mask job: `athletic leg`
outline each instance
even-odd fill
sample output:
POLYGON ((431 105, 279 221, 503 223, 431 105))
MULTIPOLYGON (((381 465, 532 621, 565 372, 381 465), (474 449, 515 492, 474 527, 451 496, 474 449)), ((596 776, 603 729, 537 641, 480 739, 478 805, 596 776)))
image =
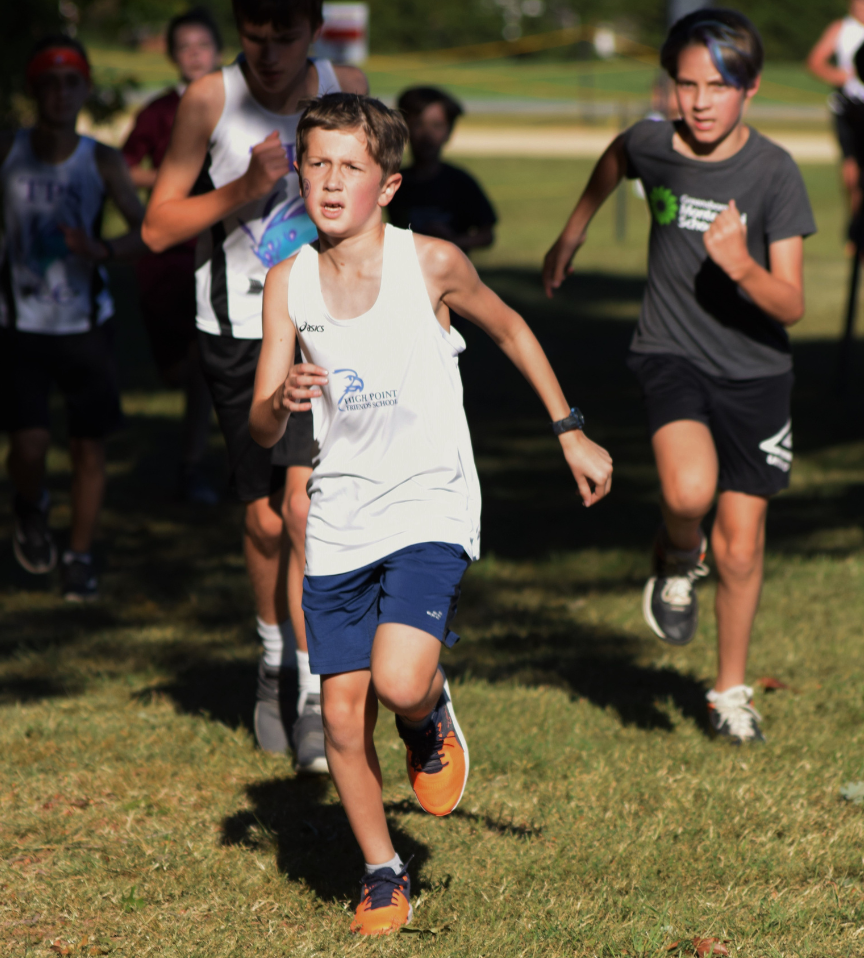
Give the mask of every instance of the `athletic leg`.
POLYGON ((281 511, 283 492, 281 488, 269 496, 256 499, 246 503, 245 519, 243 540, 244 554, 253 591, 257 615, 265 623, 276 626, 287 618, 287 596, 284 584, 287 561, 287 546, 281 511))
POLYGON ((382 777, 373 737, 379 705, 367 669, 322 676, 322 699, 327 757, 333 779, 366 865, 360 902, 350 927, 351 932, 364 935, 379 935, 393 932, 411 921, 410 879, 403 863, 393 848, 382 800, 382 777))
POLYGON ((655 540, 653 560, 653 575, 648 579, 643 594, 643 615, 648 625, 657 636, 670 644, 683 645, 691 641, 695 634, 698 622, 698 600, 693 587, 695 580, 708 573, 704 563, 705 539, 700 523, 711 506, 717 483, 718 467, 716 450, 709 428, 701 421, 682 419, 669 422, 657 429, 652 438, 661 486, 661 506, 664 522, 655 540))
POLYGON ((45 487, 46 457, 50 444, 50 435, 47 429, 39 428, 14 430, 10 436, 10 447, 7 459, 7 468, 16 493, 13 506, 15 521, 13 537, 13 548, 16 559, 23 568, 33 574, 43 574, 51 571, 57 563, 57 550, 48 525, 49 500, 45 487))
POLYGON ((305 619, 302 608, 303 582, 305 567, 305 539, 306 523, 309 507, 309 499, 306 488, 312 469, 301 466, 288 466, 282 512, 288 539, 287 588, 288 611, 295 637, 297 649, 305 653, 307 649, 305 619))
POLYGON ((18 495, 31 504, 36 505, 41 500, 45 487, 46 458, 50 443, 50 432, 45 428, 31 428, 12 432, 10 436, 10 445, 7 461, 7 468, 13 485, 18 495))
POLYGON ((71 496, 72 502, 72 520, 69 544, 70 550, 76 553, 86 554, 90 553, 97 523, 104 496, 106 482, 105 467, 105 442, 100 439, 71 438, 69 443, 73 469, 71 496))
POLYGON ((390 837, 382 802, 382 777, 373 738, 379 706, 368 669, 322 676, 322 706, 327 756, 332 776, 353 832, 366 862, 377 863, 389 861, 395 853, 390 837))
POLYGON ((759 602, 762 583, 766 521, 768 502, 767 498, 725 491, 720 493, 711 539, 713 555, 718 575, 718 582, 715 605, 718 631, 718 674, 714 689, 719 692, 744 684, 751 630, 759 602))
POLYGON ((656 431, 651 439, 661 485, 661 509, 670 543, 680 550, 689 551, 699 547, 702 537, 701 522, 711 507, 716 490, 718 471, 717 454, 709 428, 704 423, 693 420, 679 420, 667 424, 656 431))

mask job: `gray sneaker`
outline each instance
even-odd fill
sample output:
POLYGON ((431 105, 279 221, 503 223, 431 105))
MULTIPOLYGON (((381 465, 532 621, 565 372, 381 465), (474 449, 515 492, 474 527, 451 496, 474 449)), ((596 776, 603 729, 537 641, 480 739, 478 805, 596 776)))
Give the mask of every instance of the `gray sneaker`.
POLYGON ((254 728, 256 740, 263 751, 284 754, 288 751, 290 743, 287 731, 291 726, 296 717, 295 705, 297 693, 297 673, 295 669, 285 668, 273 669, 265 665, 263 658, 259 662, 257 697, 254 715, 254 728))
POLYGON ((298 704, 298 717, 293 727, 292 736, 295 755, 295 768, 298 773, 307 774, 330 774, 325 751, 325 742, 320 700, 320 694, 302 692, 298 704))
POLYGON ((50 501, 46 491, 39 504, 35 505, 28 502, 19 495, 15 496, 13 509, 15 518, 13 538, 13 549, 16 560, 30 574, 44 574, 50 572, 56 565, 58 556, 57 549, 48 526, 48 514, 50 501))

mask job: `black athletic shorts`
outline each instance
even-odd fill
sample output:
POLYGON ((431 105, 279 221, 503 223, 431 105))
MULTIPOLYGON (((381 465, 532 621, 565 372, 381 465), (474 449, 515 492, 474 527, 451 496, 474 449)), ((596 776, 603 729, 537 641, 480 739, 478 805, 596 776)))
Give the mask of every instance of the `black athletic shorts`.
POLYGON ((626 363, 639 380, 646 407, 651 435, 668 423, 680 420, 694 420, 704 423, 711 431, 719 461, 718 489, 765 497, 772 496, 788 486, 792 460, 791 393, 794 377, 792 371, 776 376, 745 380, 731 380, 709 376, 684 357, 661 354, 645 354, 630 352, 626 363))
POLYGON ((265 449, 253 440, 249 431, 249 420, 256 369, 262 341, 211 335, 198 330, 199 351, 202 368, 210 389, 218 421, 225 440, 229 460, 230 484, 241 501, 248 502, 270 496, 285 485, 287 467, 300 466, 311 468, 312 448, 312 412, 291 414, 284 437, 271 449, 265 449))
POLYGON ((56 335, 20 331, 13 328, 0 328, 0 425, 9 432, 35 428, 50 428, 49 400, 52 384, 56 384, 65 402, 69 438, 102 439, 123 425, 113 344, 114 320, 109 320, 83 333, 56 335))

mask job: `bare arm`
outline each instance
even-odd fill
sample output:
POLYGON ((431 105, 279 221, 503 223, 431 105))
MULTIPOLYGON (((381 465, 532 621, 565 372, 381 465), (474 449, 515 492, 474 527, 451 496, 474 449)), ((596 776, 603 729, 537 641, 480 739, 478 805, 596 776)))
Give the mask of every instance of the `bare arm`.
POLYGON ((790 326, 800 320, 804 312, 803 271, 803 237, 796 236, 771 243, 769 247, 769 270, 759 265, 750 254, 746 244, 747 232, 733 199, 728 209, 719 214, 703 237, 706 249, 711 259, 739 285, 761 309, 785 325, 790 326))
POLYGON ((140 228, 145 213, 131 180, 126 163, 120 151, 97 142, 95 154, 96 164, 108 197, 113 201, 129 227, 129 232, 117 238, 107 241, 88 236, 85 231, 60 224, 68 248, 73 254, 101 263, 112 258, 132 259, 145 253, 147 249, 141 240, 140 228))
POLYGON ((551 298, 554 290, 558 289, 568 273, 572 272, 571 260, 586 239, 586 232, 591 220, 603 203, 614 190, 626 173, 626 159, 623 136, 618 136, 609 146, 598 161, 586 186, 564 229, 545 257, 543 268, 543 283, 547 296, 551 298))
POLYGON ((145 189, 152 190, 156 181, 158 171, 154 168, 141 165, 137 165, 129 168, 131 180, 137 189, 145 189))
POLYGON ((368 80, 363 72, 357 67, 343 65, 334 67, 334 71, 339 82, 340 88, 343 92, 368 95, 369 91, 369 87, 368 80))
POLYGON ((168 151, 159 170, 142 229, 143 240, 152 251, 159 252, 192 238, 246 204, 269 193, 276 182, 290 172, 287 156, 276 130, 252 149, 249 166, 243 175, 219 188, 198 196, 189 196, 205 160, 210 138, 224 106, 224 88, 221 74, 215 73, 202 78, 191 85, 181 100, 168 151))
POLYGON ((809 54, 806 63, 807 69, 817 78, 834 87, 842 87, 850 77, 847 71, 830 62, 835 53, 838 36, 842 26, 842 21, 837 20, 828 26, 809 54))
POLYGON ((291 257, 270 269, 266 277, 263 298, 263 340, 257 367, 250 417, 250 433, 257 443, 267 448, 272 447, 283 435, 291 412, 311 410, 311 399, 322 395, 320 387, 327 384, 326 371, 312 364, 294 364, 296 332, 288 311, 288 287, 291 270, 296 257, 291 257))
MULTIPOLYGON (((415 240, 422 269, 433 304, 442 303, 481 328, 492 338, 522 374, 540 398, 553 421, 567 418, 570 408, 553 370, 541 346, 523 318, 506 304, 482 282, 467 256, 451 244, 435 239, 417 236, 415 240)), ((577 483, 584 504, 589 507, 607 494, 611 487, 612 461, 607 451, 594 443, 581 431, 575 430, 559 436, 564 455, 577 483)))

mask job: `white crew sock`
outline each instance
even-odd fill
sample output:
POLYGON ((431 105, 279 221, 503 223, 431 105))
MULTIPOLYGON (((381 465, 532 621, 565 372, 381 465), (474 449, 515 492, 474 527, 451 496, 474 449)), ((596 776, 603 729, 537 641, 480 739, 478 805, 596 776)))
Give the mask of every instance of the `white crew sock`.
POLYGON ((281 667, 283 654, 283 635, 279 625, 265 623, 261 618, 257 616, 257 632, 262 642, 264 649, 264 663, 267 668, 277 669, 281 667))
POLYGON ((304 694, 320 694, 321 690, 320 675, 312 674, 310 670, 309 657, 308 652, 303 652, 297 649, 296 654, 296 659, 298 674, 298 686, 299 694, 302 698, 304 694))
POLYGON ((364 863, 366 872, 368 874, 382 868, 390 868, 397 874, 401 871, 404 866, 400 857, 397 852, 392 859, 381 864, 374 864, 364 863))

